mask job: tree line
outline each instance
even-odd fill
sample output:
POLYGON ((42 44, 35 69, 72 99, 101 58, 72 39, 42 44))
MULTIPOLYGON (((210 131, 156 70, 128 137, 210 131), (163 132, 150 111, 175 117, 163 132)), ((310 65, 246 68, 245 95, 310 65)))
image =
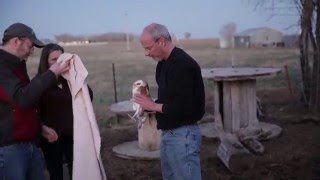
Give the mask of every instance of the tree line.
MULTIPOLYGON (((111 33, 106 33, 102 34, 85 36, 83 35, 77 35, 65 34, 55 35, 55 40, 58 42, 64 42, 62 43, 71 42, 76 42, 74 41, 81 42, 85 41, 92 42, 120 42, 127 41, 127 35, 126 33, 118 32, 109 32, 111 33)), ((131 41, 132 41, 138 38, 137 36, 131 33, 129 33, 128 36, 128 40, 131 41)))

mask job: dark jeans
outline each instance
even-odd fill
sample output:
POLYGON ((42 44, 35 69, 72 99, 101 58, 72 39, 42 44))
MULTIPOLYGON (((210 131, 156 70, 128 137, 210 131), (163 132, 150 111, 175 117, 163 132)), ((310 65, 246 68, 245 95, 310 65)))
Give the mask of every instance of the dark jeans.
POLYGON ((32 143, 19 143, 1 147, 0 148, 0 180, 44 180, 44 163, 42 155, 40 149, 32 143))
POLYGON ((61 137, 60 135, 57 141, 53 143, 49 143, 47 140, 43 139, 41 146, 46 161, 46 165, 50 175, 50 180, 63 180, 63 166, 64 160, 65 160, 68 166, 68 168, 70 179, 72 179, 72 174, 73 152, 73 136, 62 135, 61 137))

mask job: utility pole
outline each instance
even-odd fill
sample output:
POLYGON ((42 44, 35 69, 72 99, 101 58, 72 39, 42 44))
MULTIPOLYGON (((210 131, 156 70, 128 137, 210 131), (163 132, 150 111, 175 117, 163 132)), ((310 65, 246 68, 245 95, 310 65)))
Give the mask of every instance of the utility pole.
POLYGON ((127 51, 130 51, 130 45, 129 32, 128 23, 129 25, 128 20, 128 16, 127 11, 125 11, 125 15, 126 27, 126 45, 127 51))

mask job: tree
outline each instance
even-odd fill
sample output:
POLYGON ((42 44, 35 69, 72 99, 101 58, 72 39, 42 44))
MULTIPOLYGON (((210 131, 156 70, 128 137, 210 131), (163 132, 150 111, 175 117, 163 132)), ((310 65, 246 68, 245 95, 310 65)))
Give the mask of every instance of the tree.
POLYGON ((236 24, 232 22, 230 22, 228 23, 223 25, 220 30, 219 32, 221 36, 230 37, 232 37, 236 31, 236 24))
POLYGON ((190 39, 191 37, 191 33, 189 32, 185 32, 184 35, 185 35, 185 39, 190 39))
POLYGON ((226 44, 222 45, 223 43, 221 43, 222 39, 220 39, 220 46, 224 46, 228 48, 234 48, 234 44, 233 41, 234 35, 236 31, 236 24, 232 22, 230 22, 228 23, 223 25, 220 30, 219 32, 221 37, 223 37, 223 41, 226 41, 224 42, 226 44))
MULTIPOLYGON (((277 7, 278 3, 288 2, 294 5, 297 10, 297 13, 299 13, 299 21, 298 19, 300 30, 299 38, 300 60, 300 64, 301 72, 303 101, 308 107, 316 109, 320 107, 320 46, 320 0, 280 0, 282 1, 274 0, 252 0, 248 3, 253 3, 255 8, 264 7, 269 9, 273 12, 271 16, 276 16, 274 10, 280 7, 277 7)), ((293 7, 282 7, 282 9, 288 9, 293 7)))
POLYGON ((316 108, 320 107, 320 86, 320 76, 319 58, 320 48, 320 32, 319 28, 320 24, 320 0, 296 0, 296 2, 299 6, 301 10, 300 21, 301 33, 299 37, 300 57, 300 61, 302 76, 303 84, 304 98, 306 102, 309 107, 316 108))

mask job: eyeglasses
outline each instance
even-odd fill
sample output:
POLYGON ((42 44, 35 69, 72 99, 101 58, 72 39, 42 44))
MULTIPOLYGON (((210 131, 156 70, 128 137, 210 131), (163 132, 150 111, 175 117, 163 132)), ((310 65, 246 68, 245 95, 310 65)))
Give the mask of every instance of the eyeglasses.
POLYGON ((32 43, 30 43, 26 40, 28 40, 28 38, 24 37, 18 37, 19 40, 26 44, 27 44, 28 48, 30 49, 34 47, 34 43, 29 39, 29 41, 32 43))
POLYGON ((160 38, 156 40, 155 40, 153 44, 153 45, 146 47, 145 48, 146 51, 151 51, 157 43, 158 43, 160 38))

